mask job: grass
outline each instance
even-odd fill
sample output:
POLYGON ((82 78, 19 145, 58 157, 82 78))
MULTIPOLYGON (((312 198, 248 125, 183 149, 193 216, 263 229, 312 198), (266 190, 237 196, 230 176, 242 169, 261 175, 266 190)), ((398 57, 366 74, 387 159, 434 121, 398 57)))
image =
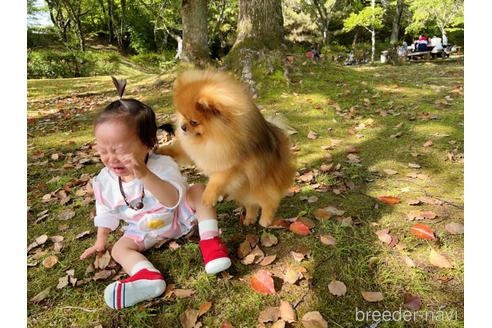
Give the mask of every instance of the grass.
MULTIPOLYGON (((463 138, 463 58, 409 63, 401 66, 384 66, 340 67, 328 63, 297 65, 291 71, 292 85, 279 72, 269 75, 258 72, 258 103, 266 117, 280 112, 297 132, 290 137, 300 150, 296 152, 298 171, 318 170, 328 152, 332 155, 334 166, 341 164, 339 171, 317 172, 316 182, 331 186, 327 192, 316 191, 311 184, 297 181, 301 193, 283 199, 277 215, 286 219, 301 214, 317 223, 311 236, 300 236, 284 230, 269 230, 279 238, 279 244, 271 248, 261 248, 268 254, 276 254, 278 259, 266 268, 278 277, 289 267, 305 266, 311 278, 294 285, 282 283, 275 296, 263 296, 253 291, 247 282, 260 266, 241 264, 235 253, 246 234, 261 234, 263 228, 240 226, 233 202, 220 203, 218 213, 227 217, 220 221, 223 237, 233 255, 233 266, 228 271, 233 278, 209 277, 204 273, 197 241, 177 240, 181 247, 173 250, 165 246, 146 252, 149 258, 177 288, 193 289, 196 293, 190 298, 172 298, 146 308, 138 306, 117 312, 105 307, 102 294, 109 281, 92 281, 79 287, 54 288, 66 269, 74 269, 77 279, 84 279, 89 260, 81 261, 77 258, 95 239, 94 233, 82 239, 74 239, 77 234, 86 230, 94 231, 90 214, 94 204, 86 204, 75 194, 80 187, 74 186, 69 194, 72 199, 66 206, 57 201, 43 202, 42 197, 85 173, 96 174, 101 168, 101 163, 89 162, 78 168, 62 167, 70 159, 94 153, 88 146, 93 140, 91 122, 96 111, 115 98, 110 77, 28 81, 28 215, 28 244, 42 234, 64 236, 64 246, 54 267, 46 270, 41 263, 28 269, 28 300, 49 286, 53 287, 46 299, 38 303, 28 302, 28 327, 102 326, 107 327, 179 327, 179 314, 212 300, 213 306, 200 320, 204 327, 219 327, 226 319, 236 327, 255 327, 259 313, 267 306, 278 306, 281 299, 295 304, 298 318, 308 311, 319 311, 332 327, 360 327, 364 323, 356 321, 355 311, 383 310, 396 311, 403 306, 403 294, 408 293, 421 296, 423 311, 455 311, 458 320, 443 321, 385 322, 378 327, 464 327, 464 243, 462 235, 449 235, 443 226, 450 222, 463 223, 463 138), (415 209, 432 210, 439 216, 433 220, 423 220, 439 237, 439 242, 427 242, 410 234, 412 223, 406 219, 407 212, 415 209), (335 219, 317 221, 312 214, 315 209, 332 205, 347 212, 354 222, 345 227, 335 219), (430 246, 446 255, 453 265, 451 269, 441 269, 428 264, 430 246), (374 232, 384 228, 399 239, 398 247, 391 248, 380 242, 374 232), (428 195, 446 201, 442 205, 409 206, 406 201, 428 195), (334 279, 342 281, 347 285, 347 295, 338 297, 329 293, 328 284, 334 279), (382 302, 368 303, 362 297, 360 291, 381 291, 385 297, 382 302), (298 264, 289 253, 303 247, 310 250, 309 258, 298 264), (384 205, 375 198, 382 195, 394 195, 403 199, 399 205, 384 205), (348 162, 346 148, 351 145, 357 147, 360 163, 348 162), (319 235, 330 234, 337 240, 336 245, 328 247, 319 242, 319 235), (76 216, 66 221, 57 220, 58 213, 68 208, 75 210, 76 216), (402 255, 408 255, 416 263, 416 267, 405 266, 402 255), (43 210, 48 210, 48 217, 38 223, 33 223, 43 210), (407 177, 412 171, 426 174, 423 179, 407 177), (331 144, 334 138, 340 142, 328 151, 321 148, 331 144), (309 204, 304 198, 315 195, 319 200, 309 204), (317 132, 317 140, 307 139, 309 131, 317 132), (384 169, 397 170, 397 175, 385 175, 384 169), (68 231, 59 231, 60 224, 69 224, 68 231), (409 168, 408 163, 418 163, 421 169, 409 168), (433 141, 432 147, 422 147, 428 139, 433 141), (55 153, 62 155, 58 161, 50 157, 55 153), (454 152, 452 160, 448 159, 448 152, 454 152), (59 177, 58 181, 48 182, 54 177, 59 177), (332 189, 342 190, 338 195, 332 189), (392 138, 399 131, 401 136, 392 138)), ((174 77, 172 72, 167 75, 140 74, 128 77, 127 96, 135 97, 154 107, 160 123, 168 121, 173 112, 169 87, 174 77)), ((43 258, 55 252, 49 240, 42 248, 47 251, 43 258)), ((191 181, 205 181, 193 171, 187 172, 191 181)), ((292 326, 302 327, 299 321, 292 326)), ((110 241, 117 241, 117 233, 110 241)))

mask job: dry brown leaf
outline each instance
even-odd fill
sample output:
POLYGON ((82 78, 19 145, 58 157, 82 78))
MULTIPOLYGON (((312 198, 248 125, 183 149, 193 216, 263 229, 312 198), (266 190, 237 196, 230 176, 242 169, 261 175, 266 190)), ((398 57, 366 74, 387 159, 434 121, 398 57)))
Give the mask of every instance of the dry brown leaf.
POLYGON ((407 255, 403 255, 402 257, 405 263, 408 267, 415 267, 416 265, 414 261, 408 256, 407 255))
POLYGON ((54 236, 50 237, 50 240, 54 243, 60 242, 64 240, 64 237, 59 235, 54 236))
POLYGON ((50 255, 52 256, 49 256, 45 259, 44 259, 42 263, 45 268, 51 268, 58 263, 58 257, 54 255, 50 255))
POLYGON ((322 243, 329 246, 333 246, 337 243, 336 242, 335 238, 330 235, 321 235, 320 238, 321 243, 322 243))
POLYGON ((200 317, 204 314, 209 311, 212 306, 212 302, 209 302, 201 304, 199 308, 198 317, 200 317))
POLYGON ((98 272, 93 276, 93 280, 95 281, 99 280, 103 280, 107 279, 112 276, 115 272, 115 270, 103 270, 98 272))
POLYGON ((398 172, 392 169, 383 169, 383 173, 384 172, 388 175, 394 175, 398 174, 398 172))
POLYGON ((30 299, 30 302, 37 303, 38 303, 45 299, 49 294, 51 287, 48 287, 30 299))
POLYGON ((293 284, 295 284, 301 277, 302 276, 299 271, 295 270, 291 268, 288 268, 285 273, 283 277, 283 280, 288 283, 293 284))
POLYGON ((404 296, 404 304, 406 308, 413 311, 417 311, 420 309, 421 305, 421 301, 420 297, 416 295, 406 294, 404 296))
POLYGON ((75 239, 80 239, 84 237, 89 235, 91 233, 88 229, 87 231, 84 231, 80 233, 75 236, 75 239))
POLYGON ((69 277, 67 274, 66 276, 59 278, 59 281, 57 286, 56 287, 57 289, 61 289, 67 286, 69 282, 69 277))
POLYGON ((183 328, 194 328, 198 318, 198 310, 194 309, 188 309, 180 315, 180 322, 183 328))
POLYGON ((381 292, 372 292, 362 291, 361 293, 364 299, 369 302, 375 302, 382 301, 384 297, 383 296, 381 292))
POLYGON ((276 293, 272 276, 270 272, 266 270, 259 270, 259 271, 255 273, 251 279, 250 284, 253 289, 258 292, 262 294, 274 294, 276 293))
POLYGON ((312 311, 307 313, 302 317, 301 322, 304 328, 328 328, 328 325, 326 320, 321 316, 320 312, 316 311, 312 311))
POLYGON ((322 221, 330 219, 333 215, 331 212, 323 208, 319 208, 314 211, 313 214, 317 220, 322 221))
POLYGON ((266 266, 272 263, 273 263, 276 258, 276 257, 275 253, 274 255, 270 255, 265 257, 265 258, 258 264, 262 266, 266 266))
POLYGON ((430 140, 426 141, 423 145, 423 147, 429 147, 433 145, 433 144, 432 140, 430 140))
POLYGON ((285 326, 285 321, 283 320, 278 320, 278 321, 272 324, 271 328, 284 328, 285 326))
POLYGON ((226 320, 227 321, 222 322, 222 323, 219 328, 235 328, 230 322, 226 320))
POLYGON ((36 238, 35 241, 38 245, 42 245, 43 244, 48 240, 48 236, 45 234, 43 235, 42 235, 36 238))
POLYGON ((296 262, 300 262, 305 258, 306 254, 298 252, 292 251, 290 252, 292 256, 296 262))
POLYGON ((309 131, 308 136, 307 134, 307 138, 313 140, 317 139, 317 133, 313 131, 309 131))
POLYGON ((389 234, 389 229, 387 228, 375 232, 378 237, 378 239, 384 243, 389 244, 391 243, 392 239, 390 235, 389 234))
POLYGON ((180 298, 184 298, 192 296, 195 292, 193 290, 189 289, 174 289, 174 293, 176 297, 180 298))
POLYGON ((281 300, 280 303, 279 309, 280 313, 280 318, 285 321, 291 323, 295 321, 296 319, 296 314, 292 306, 289 302, 281 300))
POLYGON ((240 259, 244 258, 247 255, 252 251, 251 245, 249 241, 248 240, 244 240, 240 245, 237 251, 237 254, 240 259))
POLYGON ((258 243, 260 239, 258 236, 258 235, 253 234, 249 234, 247 235, 246 236, 246 240, 249 242, 251 247, 254 248, 258 243))
POLYGON ((335 280, 332 280, 328 285, 328 290, 329 288, 330 293, 336 296, 341 296, 345 295, 347 290, 346 286, 343 282, 335 280))
POLYGON ((264 231, 261 236, 261 245, 265 247, 270 247, 276 245, 278 242, 278 240, 276 236, 272 234, 265 231, 264 231))
POLYGON ((464 232, 464 228, 463 224, 454 222, 452 222, 445 225, 446 232, 447 230, 449 233, 454 235, 459 234, 463 234, 464 232))
POLYGON ((303 174, 304 175, 299 176, 299 178, 298 179, 304 182, 309 182, 314 179, 314 173, 311 171, 308 172, 303 174))
POLYGON ((175 241, 172 241, 168 243, 170 244, 168 245, 169 249, 174 250, 175 250, 181 247, 182 246, 175 241))
POLYGON ((57 218, 60 220, 68 220, 74 217, 75 215, 75 211, 70 209, 68 209, 59 213, 57 218))
POLYGON ((111 259, 111 256, 109 251, 107 250, 103 253, 97 253, 94 262, 94 268, 97 269, 105 269, 108 265, 111 259))
POLYGON ((273 322, 277 321, 280 316, 280 312, 278 307, 273 307, 269 306, 259 313, 258 322, 263 323, 269 322, 273 322))
POLYGON ((432 249, 429 256, 429 262, 433 265, 442 268, 451 268, 452 266, 450 262, 441 254, 432 249))

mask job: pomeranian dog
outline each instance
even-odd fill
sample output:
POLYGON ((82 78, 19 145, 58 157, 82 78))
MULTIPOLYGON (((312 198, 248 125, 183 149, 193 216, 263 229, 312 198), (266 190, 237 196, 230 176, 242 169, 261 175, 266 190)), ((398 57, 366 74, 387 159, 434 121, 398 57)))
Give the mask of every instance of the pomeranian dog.
POLYGON ((181 162, 188 157, 193 161, 197 168, 204 172, 209 178, 203 197, 204 205, 215 206, 220 196, 227 196, 245 206, 246 214, 243 223, 247 225, 256 223, 258 209, 261 208, 260 226, 266 227, 271 224, 280 201, 292 184, 296 171, 291 153, 289 140, 285 132, 279 127, 265 120, 253 101, 248 89, 233 77, 223 72, 194 70, 185 72, 178 76, 173 87, 173 102, 177 112, 177 121, 176 142, 156 149, 157 153, 170 156, 181 162))

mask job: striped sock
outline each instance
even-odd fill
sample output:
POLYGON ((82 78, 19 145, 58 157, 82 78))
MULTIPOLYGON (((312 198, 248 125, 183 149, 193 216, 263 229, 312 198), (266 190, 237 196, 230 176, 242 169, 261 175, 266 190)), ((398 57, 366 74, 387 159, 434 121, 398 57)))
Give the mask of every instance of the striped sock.
POLYGON ((166 285, 163 277, 160 272, 143 268, 130 277, 110 284, 106 288, 104 294, 105 301, 108 306, 114 309, 120 309, 131 306, 142 301, 154 298, 162 294, 165 290, 166 285))
POLYGON ((200 240, 207 240, 219 236, 218 225, 218 221, 215 219, 208 219, 198 223, 199 232, 200 238, 200 240))

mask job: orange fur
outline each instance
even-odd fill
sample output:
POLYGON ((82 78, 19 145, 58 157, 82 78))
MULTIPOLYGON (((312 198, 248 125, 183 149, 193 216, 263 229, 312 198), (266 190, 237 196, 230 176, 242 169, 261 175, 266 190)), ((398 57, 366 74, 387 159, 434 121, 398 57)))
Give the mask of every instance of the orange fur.
POLYGON ((260 224, 265 227, 270 225, 281 199, 293 182, 295 171, 288 138, 280 128, 266 121, 255 105, 247 89, 238 81, 226 73, 209 71, 186 71, 175 80, 173 91, 173 101, 178 113, 177 143, 159 148, 156 152, 178 158, 181 151, 185 152, 202 171, 210 178, 204 193, 203 200, 206 205, 214 206, 221 195, 227 195, 246 206, 246 216, 243 224, 255 224, 257 217, 257 209, 261 208, 260 224))

